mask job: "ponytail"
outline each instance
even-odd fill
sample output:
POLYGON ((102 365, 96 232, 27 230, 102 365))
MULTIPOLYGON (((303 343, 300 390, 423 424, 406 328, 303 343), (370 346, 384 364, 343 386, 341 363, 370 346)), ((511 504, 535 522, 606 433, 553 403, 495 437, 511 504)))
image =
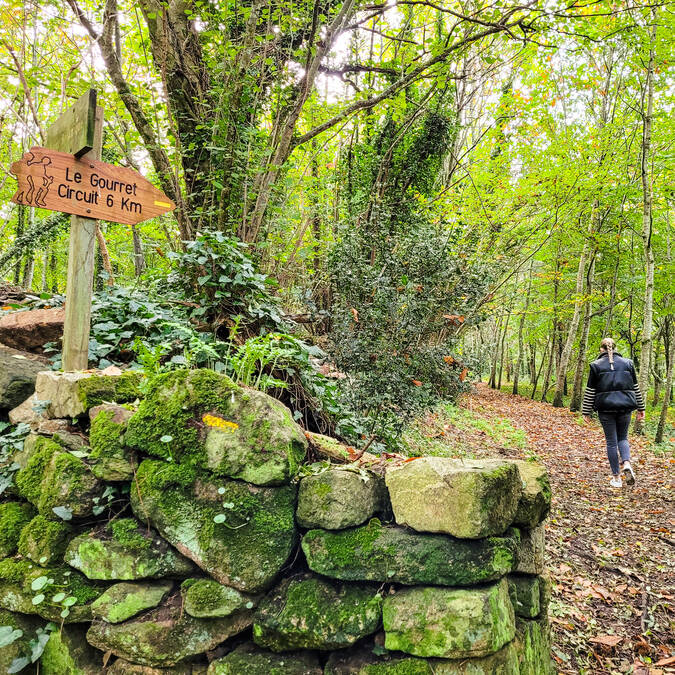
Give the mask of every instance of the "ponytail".
POLYGON ((607 337, 602 340, 601 344, 601 348, 607 352, 611 370, 614 370, 614 352, 616 345, 612 338, 607 337))

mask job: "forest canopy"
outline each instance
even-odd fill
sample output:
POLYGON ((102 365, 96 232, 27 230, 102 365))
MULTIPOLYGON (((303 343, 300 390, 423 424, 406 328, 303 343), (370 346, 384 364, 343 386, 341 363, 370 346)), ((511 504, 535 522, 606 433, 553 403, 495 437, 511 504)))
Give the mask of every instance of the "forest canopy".
MULTIPOLYGON (((476 378, 579 411, 587 366, 603 336, 613 335, 622 353, 635 361, 641 386, 652 406, 647 425, 662 439, 667 425, 675 356, 675 264, 673 260, 673 4, 669 2, 459 2, 443 0, 244 2, 194 0, 4 1, 0 7, 0 277, 33 293, 30 306, 61 305, 65 291, 69 217, 11 203, 16 186, 8 167, 32 146, 44 146, 47 127, 88 89, 95 88, 105 113, 102 160, 138 170, 178 205, 174 212, 133 226, 99 222, 90 366, 129 365, 153 372, 187 365, 210 366, 281 397, 309 429, 333 433, 362 448, 396 446, 405 421, 443 399, 452 399, 476 378)), ((60 346, 50 351, 58 368, 60 346)))

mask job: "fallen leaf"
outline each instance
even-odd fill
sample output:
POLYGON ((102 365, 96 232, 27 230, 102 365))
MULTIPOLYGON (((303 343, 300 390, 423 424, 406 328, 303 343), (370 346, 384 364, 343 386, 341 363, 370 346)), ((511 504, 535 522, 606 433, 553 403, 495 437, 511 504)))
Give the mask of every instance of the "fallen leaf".
POLYGON ((614 635, 600 635, 589 639, 589 641, 592 643, 601 645, 607 647, 612 648, 618 645, 623 639, 622 637, 614 635))

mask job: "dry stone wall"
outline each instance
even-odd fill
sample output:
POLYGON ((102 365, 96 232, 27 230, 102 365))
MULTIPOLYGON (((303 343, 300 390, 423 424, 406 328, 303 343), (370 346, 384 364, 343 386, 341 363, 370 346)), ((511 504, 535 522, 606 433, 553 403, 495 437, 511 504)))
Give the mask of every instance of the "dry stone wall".
MULTIPOLYGON (((137 674, 282 675, 551 674, 548 618, 549 584, 544 574, 543 529, 551 498, 546 472, 534 462, 460 460, 431 457, 382 461, 372 468, 318 460, 322 455, 281 403, 208 370, 176 371, 142 384, 136 375, 75 377, 52 374, 37 377, 40 388, 51 396, 42 413, 30 420, 35 431, 9 459, 16 476, 0 502, 0 672, 39 672, 43 675, 137 674), (53 418, 67 410, 68 419, 53 418)), ((337 443, 322 438, 320 447, 339 448, 337 443)))

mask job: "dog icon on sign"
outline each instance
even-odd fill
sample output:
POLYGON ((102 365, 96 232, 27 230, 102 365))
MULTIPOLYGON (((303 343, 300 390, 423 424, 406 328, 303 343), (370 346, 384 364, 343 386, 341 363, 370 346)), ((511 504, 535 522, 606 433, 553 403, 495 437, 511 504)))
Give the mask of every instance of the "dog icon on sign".
POLYGON ((16 203, 46 208, 46 200, 50 188, 55 178, 47 173, 48 168, 51 164, 51 158, 47 156, 41 156, 29 151, 20 161, 12 165, 11 172, 18 176, 19 187, 13 199, 16 203), (20 172, 15 170, 23 162, 28 169, 20 172))

